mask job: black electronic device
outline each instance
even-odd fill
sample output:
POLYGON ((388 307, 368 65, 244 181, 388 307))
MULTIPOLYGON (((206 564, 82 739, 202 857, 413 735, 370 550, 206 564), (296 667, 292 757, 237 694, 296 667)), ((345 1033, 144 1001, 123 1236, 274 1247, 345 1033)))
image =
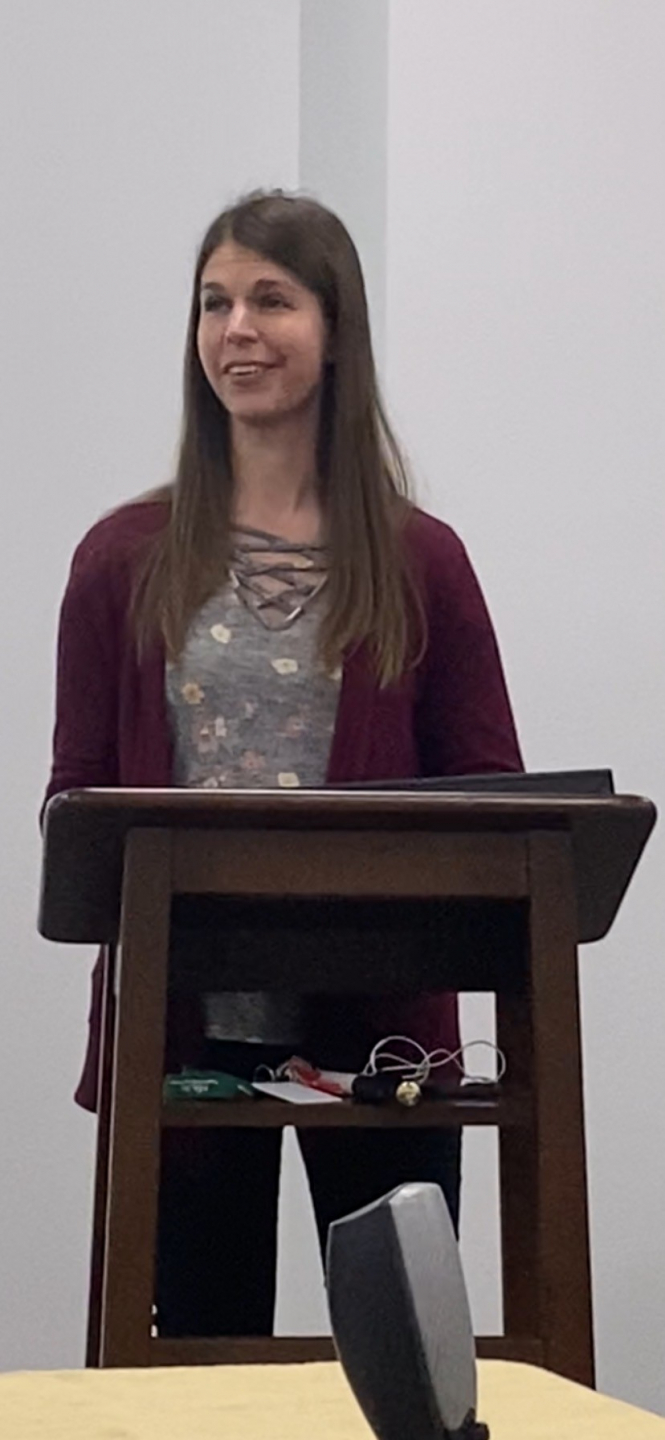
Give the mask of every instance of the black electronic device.
POLYGON ((452 1222, 439 1185, 417 1183, 402 1186, 376 1202, 330 1225, 327 1252, 327 1285, 333 1335, 339 1357, 354 1394, 378 1440, 488 1440, 488 1428, 476 1420, 476 1373, 475 1346, 466 1288, 452 1222))

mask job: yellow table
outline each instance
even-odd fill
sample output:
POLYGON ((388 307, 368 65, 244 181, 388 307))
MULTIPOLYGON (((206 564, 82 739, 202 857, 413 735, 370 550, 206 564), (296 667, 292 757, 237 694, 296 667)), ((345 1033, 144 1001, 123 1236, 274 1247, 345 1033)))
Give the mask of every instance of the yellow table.
MULTIPOLYGON (((358 1409, 339 1367, 333 1363, 289 1366, 83 1371, 0 1375, 0 1435, 3 1440, 372 1440, 370 1431, 358 1409)), ((665 1440, 665 1420, 601 1396, 547 1372, 519 1364, 485 1360, 479 1364, 479 1417, 490 1426, 491 1440, 665 1440)))

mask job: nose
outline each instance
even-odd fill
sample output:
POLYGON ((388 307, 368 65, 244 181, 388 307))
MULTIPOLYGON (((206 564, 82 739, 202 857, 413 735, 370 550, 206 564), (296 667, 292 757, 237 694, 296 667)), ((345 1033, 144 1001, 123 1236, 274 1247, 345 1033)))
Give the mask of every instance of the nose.
POLYGON ((245 341, 251 341, 255 339, 257 334, 256 328, 252 321, 248 308, 241 299, 234 303, 227 316, 226 323, 226 339, 235 343, 241 344, 245 341))

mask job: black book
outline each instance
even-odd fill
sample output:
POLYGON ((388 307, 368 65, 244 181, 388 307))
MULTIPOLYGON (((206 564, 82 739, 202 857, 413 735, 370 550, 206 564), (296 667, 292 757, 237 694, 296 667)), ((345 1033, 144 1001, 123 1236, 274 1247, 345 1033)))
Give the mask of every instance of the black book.
POLYGON ((525 773, 505 772, 475 775, 413 778, 409 779, 359 782, 336 787, 351 790, 408 792, 413 791, 518 795, 609 797, 615 793, 612 771, 608 769, 581 770, 525 773))

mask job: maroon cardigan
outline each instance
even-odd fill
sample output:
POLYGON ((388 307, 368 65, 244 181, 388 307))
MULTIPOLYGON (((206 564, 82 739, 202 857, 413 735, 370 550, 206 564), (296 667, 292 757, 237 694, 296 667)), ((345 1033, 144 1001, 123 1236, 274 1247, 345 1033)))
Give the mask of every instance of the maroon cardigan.
MULTIPOLYGON (((397 683, 382 689, 376 682, 364 647, 357 648, 345 661, 336 723, 326 781, 333 783, 520 770, 522 763, 494 632, 478 583, 461 541, 447 525, 415 509, 406 523, 405 542, 421 585, 428 627, 427 647, 421 661, 397 683)), ((53 763, 46 798, 70 788, 97 786, 162 787, 172 784, 172 753, 165 697, 163 647, 157 642, 139 661, 128 621, 133 562, 137 548, 166 522, 166 503, 150 501, 126 505, 95 524, 76 549, 60 614, 53 763)), ((443 994, 412 1000, 382 1001, 376 1022, 385 1031, 408 1033, 429 1048, 458 1044, 457 1004, 453 995, 443 994)), ((101 974, 99 960, 94 973, 88 1051, 76 1098, 84 1108, 95 1109, 99 1053, 101 974)))

